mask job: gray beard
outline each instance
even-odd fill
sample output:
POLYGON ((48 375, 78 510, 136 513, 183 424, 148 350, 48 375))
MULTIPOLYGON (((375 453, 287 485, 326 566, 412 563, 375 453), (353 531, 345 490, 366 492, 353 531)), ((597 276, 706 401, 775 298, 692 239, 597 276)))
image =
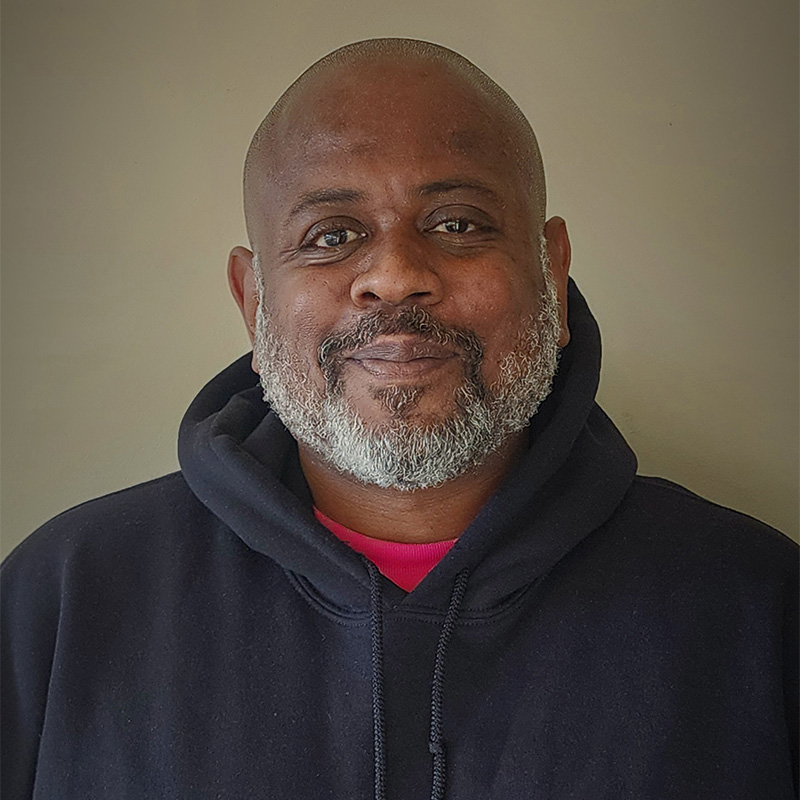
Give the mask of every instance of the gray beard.
POLYGON ((555 285, 550 274, 546 242, 541 236, 540 251, 545 284, 537 316, 526 319, 513 347, 500 363, 498 380, 487 386, 480 375, 483 352, 479 338, 470 330, 446 327, 420 306, 405 307, 394 313, 379 310, 365 315, 350 330, 327 338, 318 349, 318 364, 327 384, 325 393, 309 379, 307 363, 280 337, 267 306, 263 275, 256 255, 253 264, 259 296, 254 347, 264 397, 295 439, 313 450, 325 463, 365 484, 408 491, 438 486, 476 469, 516 433, 524 429, 550 391, 558 362, 559 311, 555 285), (389 386, 373 395, 388 410, 388 422, 370 428, 344 397, 341 378, 342 352, 365 345, 378 335, 407 333, 441 344, 452 345, 463 353, 464 377, 453 398, 452 409, 434 418, 413 418, 420 390, 414 387, 389 386))

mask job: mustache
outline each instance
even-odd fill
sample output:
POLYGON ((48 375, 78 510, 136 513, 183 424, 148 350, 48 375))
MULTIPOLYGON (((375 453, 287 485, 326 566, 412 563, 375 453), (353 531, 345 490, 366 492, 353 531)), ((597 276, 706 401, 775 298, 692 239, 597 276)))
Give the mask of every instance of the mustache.
POLYGON ((317 360, 330 392, 340 388, 340 376, 347 353, 368 346, 379 336, 404 335, 414 336, 423 341, 453 348, 461 354, 467 379, 480 385, 479 375, 484 353, 483 344, 477 334, 472 330, 443 324, 421 306, 407 306, 394 311, 379 309, 360 316, 349 328, 339 331, 324 339, 318 347, 317 360))

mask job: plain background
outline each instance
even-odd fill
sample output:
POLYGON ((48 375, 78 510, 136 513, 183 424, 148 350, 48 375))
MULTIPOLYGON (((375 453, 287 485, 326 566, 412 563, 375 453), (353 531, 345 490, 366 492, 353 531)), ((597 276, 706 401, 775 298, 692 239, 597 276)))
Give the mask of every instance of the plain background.
POLYGON ((241 166, 251 134, 283 89, 310 63, 341 44, 373 36, 410 36, 438 42, 465 54, 507 90, 529 117, 539 137, 548 176, 550 210, 567 218, 574 248, 573 272, 605 335, 601 402, 638 452, 641 472, 668 477, 711 499, 761 518, 796 537, 798 529, 798 10, 795 0, 604 0, 448 0, 387 3, 377 0, 233 0, 3 0, 2 39, 3 536, 5 552, 44 520, 75 503, 176 469, 176 431, 184 409, 204 382, 248 348, 244 330, 227 290, 224 265, 231 246, 246 242, 241 207, 241 166))

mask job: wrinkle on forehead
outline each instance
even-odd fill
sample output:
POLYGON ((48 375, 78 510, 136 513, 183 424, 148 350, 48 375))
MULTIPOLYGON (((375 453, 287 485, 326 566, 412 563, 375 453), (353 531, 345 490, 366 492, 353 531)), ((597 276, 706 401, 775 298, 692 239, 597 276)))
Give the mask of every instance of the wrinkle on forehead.
MULTIPOLYGON (((366 130, 360 138, 329 130, 300 130, 295 132, 290 140, 285 140, 282 144, 283 152, 292 157, 300 156, 307 162, 328 156, 335 151, 354 157, 381 157, 392 151, 395 144, 391 135, 377 136, 366 130)), ((506 138, 478 127, 453 127, 440 132, 428 127, 422 136, 418 137, 418 146, 433 149, 439 149, 466 157, 487 157, 501 152, 505 154, 513 150, 506 138)), ((289 160, 276 158, 271 170, 274 171, 289 160)), ((403 146, 407 147, 408 143, 404 141, 403 146)))

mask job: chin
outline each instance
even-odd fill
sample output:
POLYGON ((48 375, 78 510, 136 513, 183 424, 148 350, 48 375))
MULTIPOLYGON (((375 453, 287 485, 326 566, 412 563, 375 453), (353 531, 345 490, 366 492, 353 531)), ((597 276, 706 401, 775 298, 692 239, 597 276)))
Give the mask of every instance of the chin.
POLYGON ((392 427, 392 423, 401 421, 419 428, 435 427, 458 415, 459 408, 456 398, 461 388, 444 392, 435 387, 409 384, 373 388, 366 398, 362 397, 357 401, 349 401, 349 406, 367 428, 375 430, 384 430, 392 427))

